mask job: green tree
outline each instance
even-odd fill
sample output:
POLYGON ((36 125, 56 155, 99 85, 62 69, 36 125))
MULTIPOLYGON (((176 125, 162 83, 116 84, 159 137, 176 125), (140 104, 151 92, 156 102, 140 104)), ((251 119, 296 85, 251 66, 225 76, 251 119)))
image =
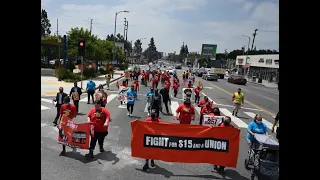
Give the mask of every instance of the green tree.
POLYGON ((159 59, 160 57, 160 56, 155 45, 155 42, 153 36, 150 40, 150 44, 149 42, 148 47, 143 53, 144 56, 147 57, 148 61, 151 62, 156 59, 159 59))
POLYGON ((41 37, 43 37, 47 35, 50 35, 51 33, 51 29, 50 31, 51 26, 50 21, 48 18, 47 12, 43 9, 41 9, 41 37))
MULTIPOLYGON (((115 42, 119 42, 124 43, 124 50, 128 52, 128 53, 132 53, 132 46, 131 42, 125 40, 125 38, 119 33, 118 33, 115 38, 115 42)), ((106 40, 113 42, 114 41, 114 37, 113 34, 110 34, 109 36, 108 34, 106 40)))
POLYGON ((141 39, 137 39, 134 44, 134 47, 133 52, 139 54, 143 53, 142 52, 142 44, 140 40, 141 39))

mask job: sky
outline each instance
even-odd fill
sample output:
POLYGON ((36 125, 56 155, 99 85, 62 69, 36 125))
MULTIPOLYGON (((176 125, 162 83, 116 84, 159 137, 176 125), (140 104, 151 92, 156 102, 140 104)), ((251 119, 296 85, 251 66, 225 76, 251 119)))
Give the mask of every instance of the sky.
POLYGON ((71 28, 82 27, 86 29, 90 29, 90 22, 92 18, 92 33, 104 40, 108 34, 114 34, 115 13, 121 11, 128 10, 128 13, 121 12, 117 17, 117 33, 124 34, 124 18, 128 19, 128 39, 134 43, 137 39, 142 39, 142 48, 146 49, 152 36, 159 52, 170 53, 176 51, 178 54, 183 43, 188 45, 189 52, 201 52, 201 48, 202 44, 217 44, 217 53, 228 52, 245 46, 247 49, 249 38, 243 36, 249 36, 252 42, 254 30, 258 29, 254 44, 257 49, 266 49, 279 50, 279 0, 41 0, 42 9, 46 10, 52 26, 52 34, 57 31, 57 18, 59 35, 67 33, 71 28))

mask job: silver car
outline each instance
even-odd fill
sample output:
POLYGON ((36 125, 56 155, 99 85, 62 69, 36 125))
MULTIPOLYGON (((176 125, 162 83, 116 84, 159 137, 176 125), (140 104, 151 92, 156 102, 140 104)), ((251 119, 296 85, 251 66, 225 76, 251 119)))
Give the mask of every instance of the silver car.
POLYGON ((219 78, 219 76, 217 74, 209 72, 204 73, 202 75, 202 79, 209 80, 217 81, 219 78))

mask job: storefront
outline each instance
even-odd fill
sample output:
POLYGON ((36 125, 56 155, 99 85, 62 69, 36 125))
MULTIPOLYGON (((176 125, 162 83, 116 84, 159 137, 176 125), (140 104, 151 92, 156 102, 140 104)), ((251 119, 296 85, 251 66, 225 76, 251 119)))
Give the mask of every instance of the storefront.
POLYGON ((256 78, 261 78, 270 82, 278 82, 279 80, 279 54, 272 54, 270 55, 261 55, 237 56, 236 61, 236 65, 238 74, 241 75, 247 75, 250 79, 254 76, 258 77, 256 78))

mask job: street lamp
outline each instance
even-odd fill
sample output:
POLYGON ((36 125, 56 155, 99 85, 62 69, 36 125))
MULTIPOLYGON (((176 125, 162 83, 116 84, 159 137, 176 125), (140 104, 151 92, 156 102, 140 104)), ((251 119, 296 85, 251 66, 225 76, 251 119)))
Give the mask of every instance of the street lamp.
MULTIPOLYGON (((252 39, 248 36, 244 35, 241 36, 249 38, 248 39, 248 41, 247 52, 245 64, 247 65, 248 53, 249 53, 250 39, 252 39)), ((246 74, 248 77, 249 69, 250 71, 250 66, 249 64, 248 69, 246 74)))
MULTIPOLYGON (((114 45, 113 50, 113 63, 115 60, 116 48, 115 47, 116 33, 116 29, 117 23, 116 25, 117 21, 117 15, 121 13, 122 12, 129 13, 129 11, 125 10, 126 11, 122 11, 116 12, 115 17, 115 22, 114 33, 113 37, 114 35, 113 42, 114 45)), ((118 65, 118 62, 117 63, 118 65)))

